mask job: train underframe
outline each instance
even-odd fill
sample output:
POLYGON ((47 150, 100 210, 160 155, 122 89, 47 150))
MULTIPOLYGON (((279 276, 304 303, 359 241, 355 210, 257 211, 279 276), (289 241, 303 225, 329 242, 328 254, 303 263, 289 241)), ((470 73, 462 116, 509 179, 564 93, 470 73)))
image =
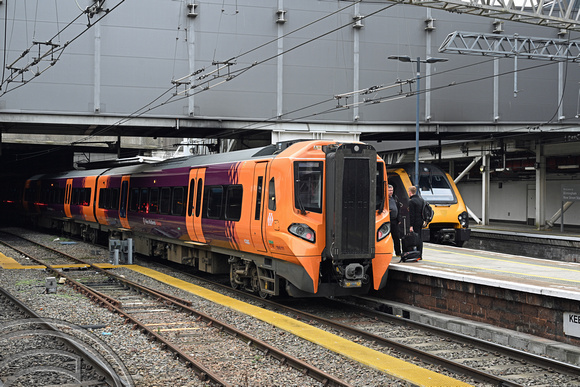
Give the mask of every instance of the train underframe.
POLYGON ((37 217, 33 225, 43 228, 55 230, 61 235, 68 235, 81 238, 85 242, 96 244, 98 243, 111 245, 109 240, 121 240, 132 239, 133 253, 149 256, 193 267, 197 270, 212 274, 229 274, 231 286, 236 289, 242 289, 259 295, 264 298, 286 294, 295 297, 343 296, 366 293, 370 290, 371 260, 350 260, 333 262, 323 259, 321 266, 321 275, 316 294, 312 290, 312 281, 302 266, 265 256, 234 251, 188 242, 175 243, 175 241, 165 237, 153 237, 149 234, 144 234, 120 230, 116 227, 98 226, 91 222, 74 221, 67 218, 57 218, 37 217))
POLYGON ((453 228, 452 226, 440 225, 430 225, 429 228, 422 230, 422 235, 423 241, 441 244, 453 244, 461 248, 465 242, 469 240, 470 236, 470 229, 462 228, 453 228))

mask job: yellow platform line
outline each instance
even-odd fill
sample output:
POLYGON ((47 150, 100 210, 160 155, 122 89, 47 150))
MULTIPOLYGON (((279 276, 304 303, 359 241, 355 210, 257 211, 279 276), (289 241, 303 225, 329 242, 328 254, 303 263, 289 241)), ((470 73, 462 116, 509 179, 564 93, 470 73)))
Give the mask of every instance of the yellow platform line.
MULTIPOLYGON (((43 265, 23 265, 18 262, 12 258, 0 253, 0 267, 4 269, 44 269, 47 268, 43 265)), ((63 264, 61 265, 52 265, 53 268, 75 268, 90 267, 85 264, 63 264)), ((113 268, 124 267, 128 265, 114 265, 107 263, 95 263, 94 265, 100 268, 105 269, 109 269, 113 268)))
POLYGON ((470 386, 465 383, 447 376, 431 371, 353 342, 281 314, 257 307, 170 276, 144 267, 132 265, 130 269, 169 285, 182 289, 191 293, 261 320, 344 356, 399 379, 405 380, 418 386, 470 386))

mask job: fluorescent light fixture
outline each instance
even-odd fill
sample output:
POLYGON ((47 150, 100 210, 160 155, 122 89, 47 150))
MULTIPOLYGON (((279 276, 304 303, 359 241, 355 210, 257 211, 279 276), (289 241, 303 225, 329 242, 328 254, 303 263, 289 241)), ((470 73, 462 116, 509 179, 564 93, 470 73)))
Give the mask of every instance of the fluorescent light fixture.
POLYGON ((558 169, 576 169, 580 168, 580 165, 560 165, 559 164, 558 169))

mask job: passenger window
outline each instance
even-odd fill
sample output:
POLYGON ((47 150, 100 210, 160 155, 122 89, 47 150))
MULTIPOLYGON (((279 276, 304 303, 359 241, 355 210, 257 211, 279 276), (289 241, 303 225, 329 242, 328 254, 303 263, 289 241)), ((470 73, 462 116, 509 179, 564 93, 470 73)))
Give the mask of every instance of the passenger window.
POLYGON ((149 213, 158 213, 159 205, 159 188, 152 188, 150 192, 149 203, 149 213))
POLYGON ((190 182, 189 188, 188 203, 188 216, 191 216, 193 212, 194 197, 195 179, 191 179, 190 182))
POLYGON ((269 195, 268 202, 268 208, 273 211, 276 211, 276 202, 275 185, 275 181, 273 177, 269 182, 268 195, 269 195))
POLYGON ((85 206, 90 206, 91 196, 92 189, 90 188, 84 188, 83 191, 83 198, 82 205, 85 206))
POLYGON ((140 194, 139 208, 139 212, 143 212, 148 213, 149 211, 148 192, 148 188, 142 188, 140 194))
POLYGON ((207 209, 204 214, 207 218, 214 219, 220 219, 222 212, 223 188, 222 186, 210 186, 205 188, 206 193, 205 206, 207 209))
POLYGON ((127 217, 126 208, 128 190, 129 184, 128 186, 128 181, 123 181, 122 184, 121 196, 120 205, 120 217, 125 218, 127 217))
POLYGON ((239 221, 241 217, 242 201, 243 189, 241 185, 233 185, 227 187, 226 200, 225 220, 239 221))
POLYGON ((80 190, 79 188, 73 188, 72 193, 72 197, 71 204, 73 205, 77 205, 79 204, 79 200, 80 190))
POLYGON ((185 215, 185 211, 184 198, 185 187, 176 187, 173 189, 172 208, 171 214, 174 215, 181 216, 185 215))
POLYGON ((162 214, 168 214, 170 213, 171 193, 171 188, 168 187, 164 187, 161 189, 160 206, 159 212, 162 214))
POLYGON ((255 211, 255 220, 259 220, 260 219, 261 211, 262 200, 263 182, 263 178, 264 177, 260 176, 258 177, 257 188, 256 202, 255 211))
POLYGON ((129 210, 133 212, 138 212, 139 210, 139 192, 140 192, 139 188, 133 188, 131 189, 129 210))
POLYGON ((119 189, 117 188, 115 188, 111 190, 111 200, 110 207, 107 208, 118 210, 119 206, 119 189))
POLYGON ((203 181, 200 177, 200 179, 198 179, 197 189, 196 202, 196 217, 199 217, 200 215, 201 210, 203 185, 203 181))
POLYGON ((98 207, 101 208, 107 208, 106 205, 106 198, 108 190, 104 188, 101 188, 99 191, 99 200, 98 207))

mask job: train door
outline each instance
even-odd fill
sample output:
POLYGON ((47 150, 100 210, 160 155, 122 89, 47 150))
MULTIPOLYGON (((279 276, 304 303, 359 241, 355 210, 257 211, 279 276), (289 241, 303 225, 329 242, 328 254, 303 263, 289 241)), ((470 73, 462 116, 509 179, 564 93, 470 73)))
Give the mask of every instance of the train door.
POLYGON ((263 237, 263 224, 262 217, 263 219, 264 198, 267 162, 260 162, 255 165, 254 169, 252 198, 253 208, 250 218, 250 229, 253 246, 259 251, 265 252, 266 250, 263 237))
POLYGON ((202 221, 202 215, 203 191, 205 175, 205 168, 195 168, 190 170, 189 177, 189 189, 187 210, 186 217, 186 225, 189 237, 192 241, 196 241, 202 243, 206 242, 203 233, 201 221, 202 221))
POLYGON ((66 217, 71 218, 72 218, 71 206, 72 188, 73 183, 73 179, 67 179, 66 182, 65 191, 64 210, 66 217))
POLYGON ((81 211, 83 215, 84 220, 92 222, 97 222, 94 214, 94 206, 96 206, 95 198, 96 194, 95 194, 97 187, 96 183, 97 179, 97 176, 89 176, 84 179, 83 184, 84 192, 84 196, 81 211))
POLYGON ((130 180, 130 175, 126 175, 122 177, 121 184, 121 188, 119 208, 119 217, 122 227, 127 229, 131 229, 129 223, 127 216, 127 208, 129 192, 130 180))

